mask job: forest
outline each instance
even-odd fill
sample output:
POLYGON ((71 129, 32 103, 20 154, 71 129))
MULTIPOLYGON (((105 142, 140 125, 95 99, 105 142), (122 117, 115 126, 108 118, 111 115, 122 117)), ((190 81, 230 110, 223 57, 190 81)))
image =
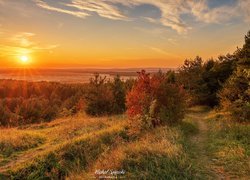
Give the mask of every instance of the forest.
POLYGON ((198 56, 193 59, 186 59, 183 65, 177 69, 166 72, 148 73, 144 70, 137 72, 137 78, 124 81, 117 75, 111 81, 95 73, 87 84, 65 84, 49 82, 32 82, 12 80, 0 80, 0 161, 0 178, 25 179, 48 178, 55 179, 73 178, 87 176, 85 170, 91 173, 100 166, 109 169, 121 167, 127 171, 126 177, 131 178, 138 177, 142 179, 156 177, 160 178, 180 179, 207 178, 212 176, 205 173, 205 170, 189 164, 191 162, 197 163, 197 158, 188 149, 206 156, 202 149, 209 145, 208 150, 214 154, 224 153, 224 159, 209 157, 225 168, 216 172, 223 177, 249 178, 249 138, 250 106, 250 30, 245 37, 245 42, 242 48, 237 48, 233 54, 222 55, 217 58, 204 60, 198 56), (25 165, 25 162, 29 155, 28 151, 24 159, 15 162, 18 166, 7 164, 13 153, 18 152, 17 156, 29 149, 34 149, 40 146, 44 144, 44 152, 38 156, 39 158, 25 165), (48 150, 60 137, 48 129, 61 125, 59 129, 54 129, 61 137, 69 140, 48 150), (185 143, 190 134, 197 136, 197 140, 190 140, 190 144, 202 142, 205 144, 191 147, 185 143), (211 129, 207 130, 198 120, 212 116, 215 120, 206 122, 211 129), (12 143, 8 138, 12 130, 20 134, 12 143), (84 129, 87 133, 96 131, 88 136, 82 135, 84 129), (229 153, 235 153, 232 159, 226 159, 229 153), (201 132, 206 133, 206 139, 203 133, 197 135, 199 127, 201 132), (112 157, 107 157, 104 153, 111 153, 112 157), (224 127, 219 130, 213 132, 214 128, 224 127), (143 153, 149 155, 144 160, 143 153), (131 152, 128 147, 135 147, 131 152), (237 173, 230 177, 230 172, 237 173), (23 137, 20 144, 16 143, 23 137), (225 147, 227 151, 220 152, 225 147), (21 130, 27 131, 23 135, 21 130), (198 122, 192 122, 195 118, 198 122), (236 154, 242 154, 239 158, 236 154), (72 122, 74 127, 69 126, 72 122), (150 136, 145 136, 148 132, 150 136), (157 170, 159 165, 161 170, 157 170), (65 135, 66 131, 70 134, 65 135))
POLYGON ((84 112, 89 115, 96 116, 127 113, 131 116, 146 114, 152 116, 160 113, 164 116, 168 114, 168 118, 177 122, 182 117, 181 112, 184 113, 186 107, 197 105, 204 105, 212 107, 218 107, 228 111, 235 120, 245 122, 250 119, 249 98, 249 60, 250 34, 248 33, 245 38, 245 44, 242 49, 237 49, 234 54, 229 54, 221 56, 216 59, 209 59, 205 61, 200 57, 185 60, 183 65, 175 71, 169 71, 163 74, 160 69, 158 73, 149 74, 143 70, 137 74, 139 78, 122 81, 118 75, 111 81, 96 74, 90 80, 89 84, 65 84, 45 82, 31 82, 11 80, 0 80, 0 124, 3 126, 16 126, 34 123, 48 122, 59 117, 76 115, 79 112, 84 112), (154 112, 156 109, 163 112, 154 112), (153 114, 149 114, 151 108, 153 114))

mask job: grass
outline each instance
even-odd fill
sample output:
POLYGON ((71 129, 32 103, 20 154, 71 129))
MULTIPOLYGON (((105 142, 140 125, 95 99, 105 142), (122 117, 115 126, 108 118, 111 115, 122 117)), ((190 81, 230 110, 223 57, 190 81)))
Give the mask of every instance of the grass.
POLYGON ((116 178, 137 179, 219 179, 226 178, 249 179, 250 159, 249 160, 250 150, 250 124, 239 124, 228 121, 225 114, 210 110, 206 107, 192 107, 188 112, 183 122, 177 126, 167 127, 159 127, 155 129, 142 132, 135 138, 128 137, 126 123, 126 116, 117 116, 97 118, 90 118, 82 115, 72 118, 67 118, 59 119, 49 123, 45 123, 10 129, 1 129, 0 142, 0 179, 67 179, 72 180, 103 177, 95 171, 99 170, 110 170, 110 174, 113 170, 125 172, 125 174, 117 175, 116 178))
POLYGON ((114 143, 119 134, 123 129, 120 123, 117 125, 100 131, 96 133, 94 132, 90 134, 79 137, 71 141, 64 143, 53 148, 48 150, 40 155, 31 162, 29 163, 22 164, 9 172, 11 175, 12 179, 36 179, 41 178, 60 179, 64 177, 72 170, 77 166, 81 166, 83 170, 88 164, 93 162, 108 146, 114 143))
POLYGON ((143 134, 140 138, 134 141, 127 141, 121 140, 118 144, 102 154, 86 171, 72 172, 67 179, 76 179, 87 178, 85 179, 100 177, 94 172, 97 170, 116 170, 120 171, 123 170, 127 173, 124 175, 118 176, 118 178, 136 179, 191 179, 195 177, 196 171, 193 167, 184 146, 186 136, 192 135, 195 127, 186 122, 181 125, 176 127, 161 127, 143 134), (186 129, 187 134, 183 133, 182 129, 186 129))
POLYGON ((12 155, 14 153, 28 150, 32 148, 38 147, 40 145, 44 143, 45 139, 41 134, 31 131, 27 131, 23 132, 19 131, 16 129, 3 129, 1 130, 0 139, 0 155, 5 156, 3 157, 8 157, 12 155))
MULTIPOLYGON (((0 142, 0 174, 15 174, 13 177, 18 176, 18 175, 14 173, 16 168, 21 167, 20 169, 26 169, 26 165, 25 167, 24 164, 30 164, 34 163, 37 158, 42 156, 44 157, 52 151, 58 150, 62 147, 73 143, 80 139, 90 135, 95 137, 95 133, 97 134, 103 130, 108 128, 112 128, 123 124, 125 117, 123 116, 118 116, 95 118, 86 117, 85 115, 80 115, 72 118, 65 118, 59 119, 49 123, 36 124, 32 125, 15 128, 7 129, 1 129, 0 142)), ((45 164, 49 162, 53 156, 48 156, 46 161, 44 161, 45 164)), ((40 158, 39 162, 42 160, 40 158)), ((68 149, 72 149, 71 147, 68 149)))
POLYGON ((222 171, 226 173, 229 177, 234 178, 245 178, 250 177, 250 137, 250 124, 243 124, 237 123, 230 121, 222 115, 217 113, 213 113, 209 120, 210 133, 209 136, 208 148, 211 155, 216 166, 219 166, 218 171, 222 171))

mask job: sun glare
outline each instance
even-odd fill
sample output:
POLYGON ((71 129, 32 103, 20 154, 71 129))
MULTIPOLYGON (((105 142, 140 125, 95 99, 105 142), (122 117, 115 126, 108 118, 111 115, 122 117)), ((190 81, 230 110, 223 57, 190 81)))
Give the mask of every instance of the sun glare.
POLYGON ((29 62, 29 57, 25 55, 21 56, 20 55, 20 59, 21 63, 26 64, 29 62))

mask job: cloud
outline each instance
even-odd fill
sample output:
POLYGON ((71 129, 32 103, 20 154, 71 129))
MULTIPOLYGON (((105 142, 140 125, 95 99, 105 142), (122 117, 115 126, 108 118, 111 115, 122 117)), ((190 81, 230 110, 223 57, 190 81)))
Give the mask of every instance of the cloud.
MULTIPOLYGON (((83 11, 92 12, 94 12, 98 14, 99 16, 111 19, 116 20, 126 19, 126 16, 125 16, 120 12, 118 8, 113 5, 108 3, 107 2, 109 1, 99 0, 100 1, 87 0, 81 1, 83 0, 73 0, 71 4, 64 4, 69 7, 73 7, 83 11)), ((111 3, 113 1, 109 2, 111 3)))
POLYGON ((58 44, 48 45, 42 45, 39 43, 33 40, 32 38, 36 36, 36 34, 28 32, 20 32, 13 35, 12 35, 5 32, 4 31, 3 36, 7 37, 11 37, 10 38, 6 38, 4 43, 0 44, 0 56, 19 56, 23 54, 29 54, 42 51, 46 51, 54 49, 58 47, 59 46, 58 44))
POLYGON ((49 5, 45 2, 41 0, 35 0, 36 4, 40 7, 51 11, 54 11, 67 14, 75 16, 80 18, 84 18, 88 16, 89 16, 89 14, 84 12, 79 11, 75 11, 67 10, 59 8, 53 7, 49 5))
POLYGON ((23 32, 21 33, 15 34, 12 38, 11 36, 11 41, 15 43, 20 46, 25 47, 29 47, 34 44, 33 43, 30 39, 31 38, 36 35, 32 33, 23 32))
POLYGON ((158 53, 165 55, 171 55, 171 54, 162 49, 154 47, 150 47, 150 49, 158 53))
POLYGON ((139 31, 143 33, 149 34, 153 36, 157 36, 157 37, 162 35, 167 32, 169 31, 165 28, 152 28, 148 29, 150 28, 135 27, 134 28, 134 29, 139 31))
POLYGON ((173 54, 168 52, 163 49, 156 47, 148 47, 149 49, 157 53, 167 56, 175 58, 180 58, 180 56, 173 54))
POLYGON ((60 6, 63 5, 63 8, 52 6, 47 3, 43 0, 34 0, 39 7, 49 10, 67 14, 82 18, 93 15, 93 13, 97 14, 102 17, 114 20, 128 20, 131 18, 123 14, 122 10, 118 4, 129 7, 136 7, 144 4, 148 4, 153 6, 157 8, 161 11, 161 17, 156 19, 149 17, 143 17, 147 20, 152 23, 158 23, 164 26, 169 27, 181 34, 186 32, 193 28, 188 25, 183 16, 187 14, 193 15, 196 20, 206 23, 219 23, 223 22, 228 21, 233 17, 240 16, 239 10, 243 11, 245 19, 250 20, 250 11, 248 7, 250 6, 250 0, 238 0, 236 6, 222 5, 218 7, 210 8, 208 5, 207 0, 129 0, 131 1, 125 0, 71 0, 67 3, 59 2, 60 6))
POLYGON ((197 2, 193 1, 189 1, 188 3, 191 9, 191 13, 195 16, 197 20, 207 23, 217 23, 224 22, 229 20, 234 16, 235 16, 237 8, 234 8, 230 6, 224 6, 216 7, 212 9, 209 8, 207 4, 207 1, 203 0, 201 0, 197 2))
POLYGON ((250 7, 249 9, 250 5, 250 0, 239 0, 238 5, 241 11, 238 12, 243 12, 244 13, 244 17, 246 22, 250 22, 250 7))

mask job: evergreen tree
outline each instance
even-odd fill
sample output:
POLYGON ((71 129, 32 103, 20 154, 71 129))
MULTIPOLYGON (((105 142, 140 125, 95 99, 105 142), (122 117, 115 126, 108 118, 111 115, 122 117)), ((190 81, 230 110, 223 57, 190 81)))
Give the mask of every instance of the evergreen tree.
POLYGON ((117 114, 122 113, 125 111, 125 90, 124 85, 118 74, 114 79, 114 81, 112 85, 112 91, 114 99, 113 106, 113 112, 117 114))
POLYGON ((237 55, 238 59, 237 68, 233 74, 230 78, 226 83, 224 87, 224 88, 219 95, 221 99, 221 104, 224 109, 229 111, 232 118, 236 120, 241 122, 246 121, 250 121, 250 30, 247 35, 245 37, 245 43, 242 49, 239 49, 236 55, 237 55))

